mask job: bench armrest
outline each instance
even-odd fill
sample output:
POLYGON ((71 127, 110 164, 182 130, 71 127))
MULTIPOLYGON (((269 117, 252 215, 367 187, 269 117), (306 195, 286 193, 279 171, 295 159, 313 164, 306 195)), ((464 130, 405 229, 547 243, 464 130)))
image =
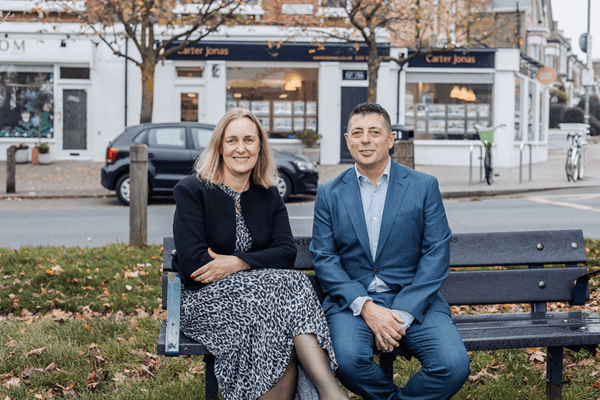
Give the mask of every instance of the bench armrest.
POLYGON ((589 297, 589 290, 588 283, 590 278, 596 276, 600 274, 600 269, 581 276, 577 278, 575 282, 575 286, 573 296, 573 300, 571 305, 584 305, 589 297))
POLYGON ((169 272, 167 285, 168 287, 167 306, 166 327, 165 356, 179 356, 180 321, 180 314, 181 292, 182 285, 180 275, 175 272, 169 272))

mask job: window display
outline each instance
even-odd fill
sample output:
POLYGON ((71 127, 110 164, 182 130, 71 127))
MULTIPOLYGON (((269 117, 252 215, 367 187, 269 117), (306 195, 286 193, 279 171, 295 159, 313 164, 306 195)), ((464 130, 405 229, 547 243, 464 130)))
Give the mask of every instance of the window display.
POLYGON ((227 67, 227 109, 235 107, 248 108, 257 115, 262 125, 271 137, 280 138, 293 137, 294 133, 308 129, 317 130, 318 108, 318 69, 300 68, 263 68, 227 67))
POLYGON ((0 66, 0 138, 6 137, 11 138, 17 137, 24 138, 52 138, 54 134, 54 109, 53 74, 41 72, 17 72, 10 66, 0 66))
POLYGON ((405 123, 415 128, 415 139, 433 139, 438 140, 449 139, 454 140, 477 139, 476 125, 489 126, 491 122, 492 84, 454 84, 417 82, 419 83, 407 83, 405 118, 405 123))

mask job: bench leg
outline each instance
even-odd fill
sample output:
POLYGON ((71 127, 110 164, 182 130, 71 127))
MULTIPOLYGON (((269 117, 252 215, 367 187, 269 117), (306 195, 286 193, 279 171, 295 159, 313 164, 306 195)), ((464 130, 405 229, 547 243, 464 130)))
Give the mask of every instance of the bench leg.
POLYGON ((563 347, 548 347, 547 352, 547 370, 546 383, 547 381, 546 391, 548 398, 552 400, 559 400, 562 396, 562 389, 563 383, 562 379, 563 365, 563 347))
POLYGON ((218 400, 218 383, 215 374, 214 366, 215 358, 213 355, 204 355, 204 359, 206 371, 205 376, 205 390, 206 400, 218 400))
POLYGON ((393 368, 394 362, 396 358, 396 355, 392 354, 380 354, 379 359, 379 364, 386 377, 390 380, 393 381, 393 368))

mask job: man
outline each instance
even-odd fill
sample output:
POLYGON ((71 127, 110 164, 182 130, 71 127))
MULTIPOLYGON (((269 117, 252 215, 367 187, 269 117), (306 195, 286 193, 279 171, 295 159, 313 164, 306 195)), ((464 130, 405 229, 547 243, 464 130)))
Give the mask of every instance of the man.
POLYGON ((394 140, 388 113, 378 104, 364 103, 355 107, 350 114, 346 139, 349 150, 356 164, 336 178, 321 185, 317 194, 311 247, 315 272, 327 296, 323 304, 332 336, 335 353, 339 364, 337 376, 347 388, 367 399, 448 399, 460 389, 469 374, 469 358, 460 336, 451 320, 449 307, 439 290, 449 271, 449 239, 451 235, 436 178, 394 163, 388 155, 394 140), (422 369, 401 389, 396 387, 373 360, 373 346, 387 353, 401 344, 422 363, 422 369))

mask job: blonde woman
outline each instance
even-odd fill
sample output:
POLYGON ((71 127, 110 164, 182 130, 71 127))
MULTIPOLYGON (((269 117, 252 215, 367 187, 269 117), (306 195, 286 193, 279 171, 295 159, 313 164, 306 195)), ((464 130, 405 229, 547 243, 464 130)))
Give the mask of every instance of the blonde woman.
POLYGON ((176 202, 173 230, 177 254, 172 263, 184 278, 184 289, 182 293, 182 330, 187 336, 204 344, 215 356, 215 373, 225 400, 305 398, 303 394, 322 399, 349 399, 332 374, 332 369, 337 367, 327 324, 321 307, 308 279, 300 272, 280 269, 294 265, 296 251, 285 205, 273 184, 276 169, 270 153, 267 135, 251 111, 233 108, 217 124, 208 146, 196 162, 196 175, 185 178, 173 189, 176 202), (297 384, 299 374, 302 380, 309 385, 297 384))

